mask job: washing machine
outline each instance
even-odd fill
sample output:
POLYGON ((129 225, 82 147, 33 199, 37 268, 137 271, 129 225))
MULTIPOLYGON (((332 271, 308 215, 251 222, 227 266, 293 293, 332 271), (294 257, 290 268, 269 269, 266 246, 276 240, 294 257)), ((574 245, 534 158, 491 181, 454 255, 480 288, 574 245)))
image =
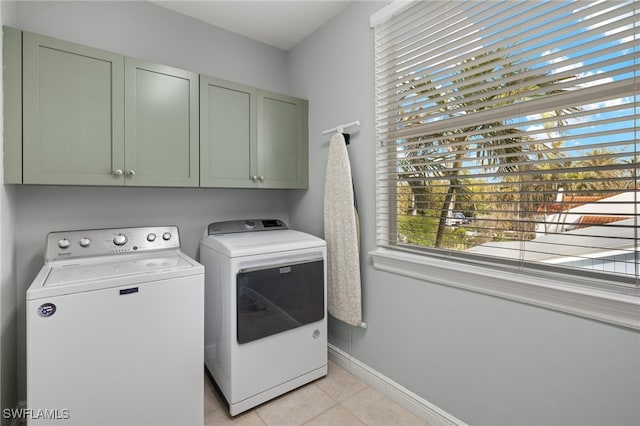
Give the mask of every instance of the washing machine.
POLYGON ((201 265, 181 252, 178 227, 164 226, 55 232, 47 234, 44 265, 27 291, 27 424, 104 425, 201 425, 203 421, 203 402, 204 270, 201 265))
POLYGON ((257 219, 210 223, 200 246, 200 261, 205 269, 205 366, 233 416, 327 374, 326 244, 324 240, 305 233, 289 229, 280 219, 257 219))

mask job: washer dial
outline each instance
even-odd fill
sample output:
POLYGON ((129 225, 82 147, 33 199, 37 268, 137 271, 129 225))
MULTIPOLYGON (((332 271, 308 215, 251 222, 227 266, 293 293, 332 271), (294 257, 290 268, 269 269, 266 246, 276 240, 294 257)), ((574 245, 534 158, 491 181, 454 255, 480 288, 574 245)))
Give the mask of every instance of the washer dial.
POLYGON ((113 239, 113 243, 118 246, 121 246, 127 243, 128 239, 125 234, 116 234, 113 239))

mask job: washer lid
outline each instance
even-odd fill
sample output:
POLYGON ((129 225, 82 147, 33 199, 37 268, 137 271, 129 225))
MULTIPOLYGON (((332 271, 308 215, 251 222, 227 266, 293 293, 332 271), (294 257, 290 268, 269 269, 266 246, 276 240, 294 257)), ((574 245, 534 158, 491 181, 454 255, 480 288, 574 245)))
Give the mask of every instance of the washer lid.
POLYGON ((268 232, 245 232, 217 235, 209 235, 202 240, 201 245, 219 252, 229 257, 235 257, 262 254, 316 247, 326 247, 325 241, 312 235, 293 230, 276 230, 268 232))
POLYGON ((137 256, 127 259, 119 259, 115 262, 113 257, 103 262, 88 262, 65 264, 52 268, 51 272, 43 284, 44 287, 67 285, 89 281, 109 279, 126 276, 144 274, 152 274, 170 270, 189 268, 192 266, 183 258, 179 257, 174 253, 156 253, 155 255, 145 256, 137 256))
POLYGON ((204 273, 201 265, 179 251, 165 251, 154 253, 96 257, 58 262, 51 264, 46 264, 27 291, 27 300, 61 295, 136 284, 204 273))

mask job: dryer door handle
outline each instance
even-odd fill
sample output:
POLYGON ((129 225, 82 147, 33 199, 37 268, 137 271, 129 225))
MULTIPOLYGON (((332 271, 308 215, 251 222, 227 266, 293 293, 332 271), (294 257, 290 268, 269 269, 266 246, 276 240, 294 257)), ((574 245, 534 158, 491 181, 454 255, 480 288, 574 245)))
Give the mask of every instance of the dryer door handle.
POLYGON ((271 264, 267 264, 259 266, 254 267, 242 268, 238 270, 238 273, 245 273, 258 271, 270 269, 282 268, 289 267, 297 265, 311 263, 319 261, 324 261, 324 257, 319 257, 317 258, 313 258, 301 260, 296 260, 291 262, 287 262, 271 264))

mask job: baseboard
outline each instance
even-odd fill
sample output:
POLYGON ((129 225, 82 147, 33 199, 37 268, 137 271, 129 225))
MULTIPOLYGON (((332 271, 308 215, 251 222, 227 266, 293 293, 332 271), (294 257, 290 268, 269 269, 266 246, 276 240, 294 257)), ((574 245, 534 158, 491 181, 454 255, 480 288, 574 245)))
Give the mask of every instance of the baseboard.
POLYGON ((344 369, 370 386, 379 391, 415 415, 426 421, 430 426, 467 426, 465 423, 387 377, 333 345, 329 343, 328 348, 329 359, 344 369))

